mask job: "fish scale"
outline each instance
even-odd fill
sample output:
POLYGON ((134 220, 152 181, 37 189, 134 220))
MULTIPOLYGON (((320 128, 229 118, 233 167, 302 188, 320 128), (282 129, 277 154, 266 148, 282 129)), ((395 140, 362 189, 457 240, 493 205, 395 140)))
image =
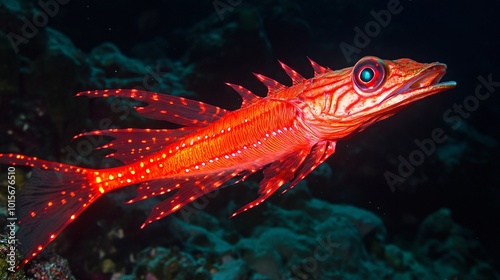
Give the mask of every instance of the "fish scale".
POLYGON ((259 186, 259 196, 234 212, 231 217, 259 205, 288 182, 283 192, 291 189, 335 152, 336 143, 380 120, 387 118, 411 103, 455 87, 455 82, 439 83, 446 70, 446 65, 437 62, 428 64, 419 63, 409 59, 384 60, 374 57, 364 57, 353 67, 335 71, 321 66, 309 59, 315 75, 308 80, 283 63, 278 62, 293 82, 291 86, 286 86, 261 74, 254 74, 268 89, 267 97, 259 97, 244 87, 228 83, 242 98, 241 108, 233 111, 186 98, 132 89, 99 90, 82 92, 76 95, 92 98, 130 98, 147 104, 134 107, 142 117, 169 122, 183 126, 177 129, 112 129, 82 133, 74 138, 95 137, 113 137, 112 141, 95 148, 109 152, 106 156, 123 162, 122 166, 100 169, 92 169, 53 162, 18 154, 0 154, 0 164, 22 165, 34 168, 20 200, 18 237, 25 264, 37 255, 89 206, 101 196, 113 190, 136 184, 137 196, 127 203, 132 203, 159 195, 170 194, 153 208, 141 228, 177 211, 197 198, 215 190, 235 177, 242 181, 257 170, 263 170, 264 177, 259 186))

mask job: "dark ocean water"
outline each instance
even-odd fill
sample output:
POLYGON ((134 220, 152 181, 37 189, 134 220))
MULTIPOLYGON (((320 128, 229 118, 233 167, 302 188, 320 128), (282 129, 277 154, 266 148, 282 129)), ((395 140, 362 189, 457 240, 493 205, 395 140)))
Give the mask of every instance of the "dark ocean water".
MULTIPOLYGON (((134 127, 149 128, 170 127, 165 123, 144 119, 130 112, 110 109, 110 102, 72 97, 81 90, 114 88, 137 88, 185 96, 229 109, 238 109, 241 99, 223 83, 241 84, 262 96, 266 91, 251 73, 261 73, 285 84, 290 83, 276 60, 284 62, 308 78, 314 74, 306 57, 332 69, 351 67, 363 56, 371 55, 386 59, 410 58, 420 62, 443 62, 449 67, 443 81, 457 81, 456 88, 412 105, 393 116, 338 144, 336 152, 293 193, 272 197, 268 202, 233 219, 228 218, 230 213, 256 197, 259 175, 250 178, 249 183, 222 189, 219 195, 189 219, 178 213, 142 230, 138 229, 156 201, 124 206, 120 204, 133 195, 132 188, 101 198, 60 235, 49 250, 66 258, 75 279, 134 279, 209 279, 265 279, 383 279, 499 279, 500 259, 500 165, 499 161, 500 117, 500 26, 498 20, 498 1, 420 1, 416 0, 364 1, 259 1, 237 0, 203 1, 26 1, 0 0, 0 152, 14 152, 90 167, 109 167, 117 163, 82 150, 70 140, 77 133, 102 128, 100 120, 109 119, 115 128, 134 127), (338 241, 347 257, 335 253, 323 262, 315 255, 315 240, 323 235, 316 220, 327 213, 350 213, 367 228, 366 233, 352 233, 361 244, 338 241), (349 206, 369 211, 355 214, 350 210, 307 206, 314 197, 329 204, 349 206), (428 143, 438 129, 446 139, 423 148, 418 143, 428 143), (175 264, 158 268, 156 256, 163 256, 175 264), (400 183, 388 183, 387 174, 399 175, 400 183)), ((18 181, 24 181, 30 169, 21 169, 18 181)))

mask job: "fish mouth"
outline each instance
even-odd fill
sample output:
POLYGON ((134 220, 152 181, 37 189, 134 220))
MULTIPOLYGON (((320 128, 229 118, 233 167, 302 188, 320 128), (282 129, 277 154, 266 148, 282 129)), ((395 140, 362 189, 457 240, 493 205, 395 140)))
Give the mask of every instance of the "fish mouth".
POLYGON ((410 82, 408 89, 417 89, 430 86, 439 84, 440 81, 445 74, 446 72, 446 68, 440 67, 439 65, 431 68, 424 72, 421 76, 416 78, 416 80, 410 82))
POLYGON ((408 83, 407 90, 419 89, 429 87, 438 86, 443 87, 441 86, 453 88, 457 84, 454 82, 448 82, 440 83, 441 79, 446 73, 446 64, 437 63, 425 69, 415 78, 408 83))
POLYGON ((436 62, 423 69, 416 76, 405 83, 404 86, 394 92, 383 101, 388 107, 397 106, 397 107, 408 104, 434 94, 436 94, 456 87, 456 82, 452 81, 445 82, 441 82, 442 77, 446 74, 446 65, 441 63, 436 62))

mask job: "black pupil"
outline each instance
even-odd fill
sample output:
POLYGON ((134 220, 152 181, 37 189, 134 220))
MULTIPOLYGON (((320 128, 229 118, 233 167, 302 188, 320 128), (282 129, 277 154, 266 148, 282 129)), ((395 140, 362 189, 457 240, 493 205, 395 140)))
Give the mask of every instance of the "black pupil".
POLYGON ((360 74, 360 78, 362 82, 367 83, 371 81, 373 79, 374 75, 374 71, 370 68, 366 68, 362 70, 360 74))

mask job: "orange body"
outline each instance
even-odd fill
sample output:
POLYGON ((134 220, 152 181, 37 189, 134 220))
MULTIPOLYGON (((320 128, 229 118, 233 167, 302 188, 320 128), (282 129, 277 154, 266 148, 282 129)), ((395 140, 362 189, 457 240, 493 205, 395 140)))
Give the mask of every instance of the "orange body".
MULTIPOLYGON (((239 170, 258 169, 280 157, 308 145, 310 136, 303 128, 297 117, 301 114, 293 105, 283 102, 264 99, 236 112, 230 112, 220 119, 209 125, 196 130, 177 141, 169 144, 160 150, 128 165, 105 170, 89 174, 89 181, 98 183, 107 190, 113 189, 128 185, 156 179, 186 177, 198 177, 202 175, 239 170)), ((147 132, 141 136, 148 139, 147 132)), ((134 140, 130 140, 130 145, 134 145, 134 140)))
POLYGON ((328 70, 311 61, 315 74, 312 79, 305 79, 286 65, 280 63, 294 83, 288 87, 262 75, 255 76, 268 87, 268 96, 262 99, 241 86, 228 84, 242 96, 243 102, 241 109, 231 111, 185 98, 135 90, 108 90, 81 92, 78 96, 105 97, 111 96, 131 98, 147 103, 145 107, 135 108, 144 117, 176 123, 184 126, 178 129, 114 129, 85 133, 76 136, 101 135, 115 137, 114 141, 101 147, 115 151, 107 156, 121 160, 125 165, 106 169, 90 169, 42 160, 18 154, 0 154, 0 163, 36 167, 21 199, 20 228, 18 234, 26 263, 35 256, 87 207, 100 196, 112 190, 136 184, 138 195, 129 203, 172 192, 170 197, 156 205, 143 226, 172 213, 201 196, 214 190, 232 178, 237 177, 244 179, 253 172, 264 169, 264 178, 260 184, 259 197, 235 212, 233 216, 259 204, 289 181, 288 189, 294 186, 326 159, 334 153, 337 141, 395 113, 410 103, 456 86, 454 82, 438 83, 445 72, 445 65, 440 63, 422 64, 405 58, 393 61, 367 57, 360 60, 354 67, 336 71, 328 70))

